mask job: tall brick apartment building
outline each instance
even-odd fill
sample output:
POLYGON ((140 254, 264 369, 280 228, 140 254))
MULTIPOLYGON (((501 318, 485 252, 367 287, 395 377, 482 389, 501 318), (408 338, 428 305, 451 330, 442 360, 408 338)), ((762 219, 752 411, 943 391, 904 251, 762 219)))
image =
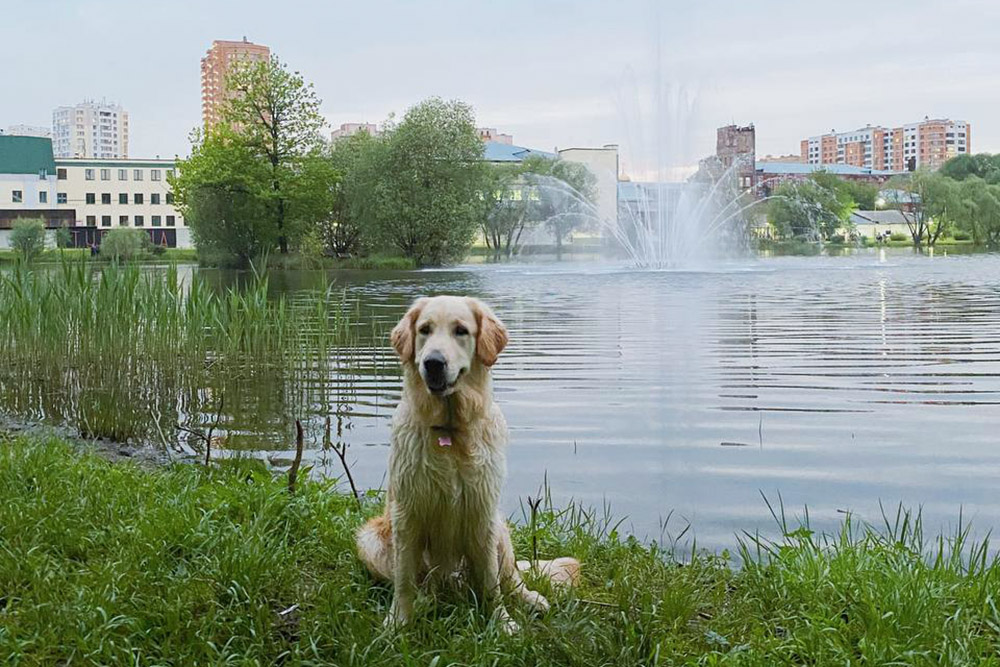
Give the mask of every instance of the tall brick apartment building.
POLYGON ((239 61, 262 61, 270 58, 270 51, 269 47, 248 42, 245 36, 242 41, 215 40, 201 62, 202 110, 204 127, 210 127, 220 120, 221 105, 226 98, 225 79, 233 63, 239 61))
POLYGON ((923 167, 936 170, 948 160, 958 155, 971 153, 971 123, 960 120, 926 118, 922 121, 891 129, 880 126, 870 126, 847 132, 832 132, 802 140, 800 146, 802 160, 809 164, 843 164, 879 170, 900 171, 911 171, 923 167))

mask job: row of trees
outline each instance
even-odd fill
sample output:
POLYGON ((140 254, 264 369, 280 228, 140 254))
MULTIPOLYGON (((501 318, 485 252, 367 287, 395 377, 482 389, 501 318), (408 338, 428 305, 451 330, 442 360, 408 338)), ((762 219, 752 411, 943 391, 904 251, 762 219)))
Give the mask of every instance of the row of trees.
POLYGON ((595 197, 594 177, 581 165, 540 158, 505 167, 486 163, 472 110, 466 103, 431 98, 409 109, 398 124, 391 118, 377 137, 361 132, 328 145, 320 133, 325 125, 317 96, 301 75, 273 59, 237 67, 227 81, 229 95, 217 126, 193 133, 191 157, 180 162, 173 183, 179 206, 190 225, 200 253, 220 261, 246 262, 272 250, 343 256, 388 250, 426 266, 460 260, 480 232, 497 255, 515 253, 527 228, 545 224, 558 244, 575 227, 588 221, 587 211, 595 197))
POLYGON ((955 157, 935 172, 923 170, 890 179, 881 192, 873 185, 840 179, 832 174, 820 171, 801 181, 783 183, 774 189, 768 205, 768 220, 779 237, 810 241, 828 240, 850 230, 849 215, 854 209, 871 210, 882 208, 898 210, 914 244, 932 246, 945 236, 966 236, 978 244, 1000 245, 1000 155, 979 154, 955 157))

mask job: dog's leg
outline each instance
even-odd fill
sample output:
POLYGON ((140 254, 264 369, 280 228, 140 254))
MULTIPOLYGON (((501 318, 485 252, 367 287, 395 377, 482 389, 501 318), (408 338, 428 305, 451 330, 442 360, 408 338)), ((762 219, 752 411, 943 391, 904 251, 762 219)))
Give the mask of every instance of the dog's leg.
POLYGON ((486 520, 482 525, 471 527, 473 531, 470 544, 474 545, 467 557, 470 576, 470 582, 488 608, 493 606, 495 618, 505 632, 512 633, 518 631, 518 626, 509 615, 505 607, 502 595, 500 573, 500 560, 497 556, 499 548, 501 522, 486 520))
POLYGON ((500 580, 505 594, 517 596, 533 610, 539 613, 545 613, 549 608, 549 604, 546 598, 538 592, 528 589, 524 583, 516 563, 509 528, 503 518, 497 518, 498 527, 497 554, 500 580))
POLYGON ((414 601, 417 593, 417 580, 423 556, 423 542, 419 526, 402 512, 394 511, 392 515, 392 540, 394 556, 394 591, 392 604, 385 622, 386 626, 404 625, 412 618, 414 601))

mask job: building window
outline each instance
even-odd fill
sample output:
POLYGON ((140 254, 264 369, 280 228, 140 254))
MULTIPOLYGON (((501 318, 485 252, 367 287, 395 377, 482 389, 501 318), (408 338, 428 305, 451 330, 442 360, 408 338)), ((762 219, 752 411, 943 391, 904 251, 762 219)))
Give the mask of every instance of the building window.
POLYGON ((111 203, 111 194, 109 193, 102 193, 101 198, 102 204, 106 205, 110 205, 111 203))
POLYGON ((88 215, 87 217, 86 215, 86 222, 87 226, 92 227, 96 226, 96 216, 92 215, 88 215))
POLYGON ((150 197, 150 202, 152 205, 156 205, 160 204, 160 194, 158 193, 152 193, 150 197))
POLYGON ((128 216, 126 215, 120 215, 119 218, 119 225, 122 226, 127 226, 128 224, 128 216))
POLYGON ((95 204, 96 202, 96 194, 94 193, 86 193, 85 198, 85 203, 88 204, 95 204))
POLYGON ((101 223, 103 227, 110 227, 111 225, 111 221, 112 219, 110 215, 103 215, 101 219, 101 223))
POLYGON ((174 202, 174 196, 172 192, 167 192, 165 196, 165 203, 171 206, 174 202))
POLYGON ((66 204, 68 200, 67 199, 67 193, 61 192, 62 193, 57 193, 57 204, 66 204))
POLYGON ((85 179, 89 181, 91 181, 95 180, 95 169, 91 169, 87 168, 89 169, 85 169, 85 179))
POLYGON ((127 204, 128 202, 128 194, 126 193, 119 193, 119 204, 127 204))
POLYGON ((134 169, 133 172, 133 180, 138 181, 142 181, 143 179, 143 173, 141 169, 134 169))
POLYGON ((171 227, 175 226, 175 216, 171 215, 167 215, 169 216, 166 216, 166 226, 171 227))
POLYGON ((134 204, 142 204, 144 203, 143 194, 141 193, 135 193, 133 197, 133 200, 134 204))
POLYGON ((64 168, 58 168, 57 171, 57 180, 66 180, 67 178, 67 170, 64 168))
POLYGON ((47 194, 49 194, 45 191, 39 191, 39 203, 47 203, 47 194))
POLYGON ((151 217, 151 223, 153 227, 160 227, 161 225, 161 216, 157 215, 155 215, 151 217))
POLYGON ((109 169, 104 168, 100 170, 100 177, 102 181, 106 181, 110 180, 110 169, 109 169))
POLYGON ((156 169, 152 169, 150 173, 151 179, 151 181, 160 181, 160 170, 156 169))
POLYGON ((127 181, 128 179, 128 170, 126 169, 118 169, 118 180, 121 181, 127 181))
POLYGON ((141 215, 136 215, 134 218, 134 226, 138 227, 142 227, 144 224, 143 216, 141 215))

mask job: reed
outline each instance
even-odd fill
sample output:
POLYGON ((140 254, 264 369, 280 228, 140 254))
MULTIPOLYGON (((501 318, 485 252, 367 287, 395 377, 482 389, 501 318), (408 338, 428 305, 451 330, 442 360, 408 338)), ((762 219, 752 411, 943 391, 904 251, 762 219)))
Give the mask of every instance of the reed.
POLYGON ((0 368, 0 395, 5 411, 22 418, 69 426, 84 436, 133 443, 167 441, 171 447, 202 447, 189 435, 214 419, 218 396, 227 394, 230 413, 222 416, 223 426, 243 414, 256 415, 264 433, 284 442, 295 419, 309 413, 328 414, 332 403, 317 380, 336 373, 345 347, 351 344, 350 312, 342 294, 330 288, 308 294, 293 304, 283 296, 270 296, 267 276, 259 273, 243 288, 214 289, 197 276, 181 279, 175 266, 152 272, 133 264, 100 266, 80 261, 66 261, 53 270, 33 270, 20 266, 0 275, 0 355, 6 361, 0 368))

